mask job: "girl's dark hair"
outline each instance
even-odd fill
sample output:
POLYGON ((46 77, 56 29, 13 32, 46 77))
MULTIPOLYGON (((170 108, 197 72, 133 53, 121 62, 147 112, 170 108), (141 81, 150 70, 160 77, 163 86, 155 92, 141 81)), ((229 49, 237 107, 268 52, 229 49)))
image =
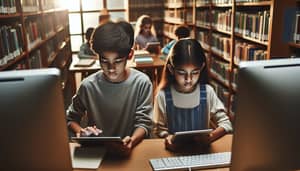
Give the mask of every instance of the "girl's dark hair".
POLYGON ((141 27, 142 27, 147 24, 151 24, 152 26, 152 19, 148 16, 147 16, 143 18, 141 23, 141 27))
POLYGON ((93 33, 91 42, 92 44, 92 48, 95 52, 96 53, 103 56, 103 52, 114 52, 118 53, 119 56, 123 57, 127 57, 131 50, 132 46, 132 40, 130 37, 122 27, 118 24, 110 22, 104 24, 97 27, 93 33))
POLYGON ((206 57, 202 48, 200 44, 197 40, 189 38, 187 39, 182 39, 177 42, 176 43, 170 53, 167 59, 167 63, 165 65, 162 73, 162 77, 157 90, 156 92, 157 94, 160 89, 163 89, 169 86, 175 82, 174 76, 172 75, 167 67, 168 63, 169 64, 173 67, 179 67, 186 64, 192 64, 200 68, 204 63, 205 65, 201 71, 200 77, 198 81, 201 84, 206 84, 208 83, 208 79, 207 66, 206 57))
POLYGON ((87 41, 88 40, 89 41, 93 32, 95 29, 93 27, 89 27, 86 31, 85 37, 87 41))

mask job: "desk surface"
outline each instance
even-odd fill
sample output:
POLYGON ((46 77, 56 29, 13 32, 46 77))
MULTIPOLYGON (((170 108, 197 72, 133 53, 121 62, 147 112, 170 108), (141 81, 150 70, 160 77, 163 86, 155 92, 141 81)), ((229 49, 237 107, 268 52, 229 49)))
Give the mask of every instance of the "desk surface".
MULTIPOLYGON (((183 153, 175 153, 165 150, 164 141, 163 139, 147 139, 145 140, 137 146, 136 146, 131 155, 127 158, 119 158, 105 157, 100 166, 100 170, 105 171, 115 171, 119 170, 124 171, 122 170, 129 171, 152 171, 149 161, 149 159, 154 158, 174 156, 181 155, 187 155, 205 153, 209 153, 222 152, 231 151, 232 135, 227 135, 212 143, 209 148, 205 150, 201 149, 196 149, 194 148, 190 150, 190 152, 187 151, 183 153)), ((228 168, 219 168, 217 169, 210 169, 208 170, 228 171, 228 168)), ((83 169, 77 169, 73 171, 88 171, 83 169)))
MULTIPOLYGON (((153 62, 151 63, 138 64, 133 61, 133 59, 127 61, 127 66, 130 67, 142 69, 151 68, 156 68, 163 67, 165 63, 165 61, 161 59, 157 56, 155 56, 151 58, 153 58, 153 62)), ((74 72, 95 72, 99 70, 100 68, 99 60, 96 60, 95 64, 89 67, 75 67, 75 65, 78 61, 80 59, 76 58, 73 58, 72 62, 69 68, 69 71, 74 72)))

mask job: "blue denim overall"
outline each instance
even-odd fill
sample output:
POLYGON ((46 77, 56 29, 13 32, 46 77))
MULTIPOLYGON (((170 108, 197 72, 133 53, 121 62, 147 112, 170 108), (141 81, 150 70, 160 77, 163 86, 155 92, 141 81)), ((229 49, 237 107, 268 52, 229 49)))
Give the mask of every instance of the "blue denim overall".
POLYGON ((208 127, 208 122, 206 109, 207 107, 207 100, 206 85, 200 85, 200 104, 197 106, 193 108, 179 108, 175 106, 174 105, 172 98, 170 86, 165 89, 166 109, 168 121, 168 126, 169 132, 173 134, 174 133, 180 131, 187 131, 194 130, 207 129, 208 127))

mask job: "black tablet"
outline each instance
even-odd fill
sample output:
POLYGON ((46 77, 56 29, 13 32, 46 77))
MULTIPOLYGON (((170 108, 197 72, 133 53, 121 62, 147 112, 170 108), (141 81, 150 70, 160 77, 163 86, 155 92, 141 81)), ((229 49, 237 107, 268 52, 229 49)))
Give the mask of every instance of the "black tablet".
POLYGON ((175 132, 173 137, 172 140, 173 143, 179 143, 194 142, 196 139, 205 144, 208 144, 209 136, 213 129, 206 129, 202 130, 195 130, 189 131, 175 132))
POLYGON ((159 54, 160 48, 160 42, 149 42, 146 44, 146 48, 145 49, 149 52, 153 54, 159 54))
POLYGON ((121 137, 70 137, 71 141, 76 142, 82 145, 102 145, 112 143, 123 143, 121 137))

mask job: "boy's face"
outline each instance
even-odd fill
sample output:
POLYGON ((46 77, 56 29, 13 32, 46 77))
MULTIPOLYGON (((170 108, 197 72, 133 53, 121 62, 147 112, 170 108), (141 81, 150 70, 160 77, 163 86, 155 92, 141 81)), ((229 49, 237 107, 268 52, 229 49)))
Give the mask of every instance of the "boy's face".
POLYGON ((118 53, 114 52, 104 52, 102 56, 99 56, 101 68, 103 69, 103 72, 104 76, 108 81, 113 82, 119 82, 124 81, 127 77, 126 71, 126 67, 127 57, 125 56, 119 56, 118 53))
POLYGON ((172 73, 174 77, 176 82, 175 85, 176 90, 181 92, 186 93, 192 92, 195 88, 200 77, 200 74, 202 69, 204 65, 200 68, 195 66, 192 64, 186 64, 188 65, 183 65, 179 67, 172 67, 170 64, 169 69, 171 73, 172 73))

